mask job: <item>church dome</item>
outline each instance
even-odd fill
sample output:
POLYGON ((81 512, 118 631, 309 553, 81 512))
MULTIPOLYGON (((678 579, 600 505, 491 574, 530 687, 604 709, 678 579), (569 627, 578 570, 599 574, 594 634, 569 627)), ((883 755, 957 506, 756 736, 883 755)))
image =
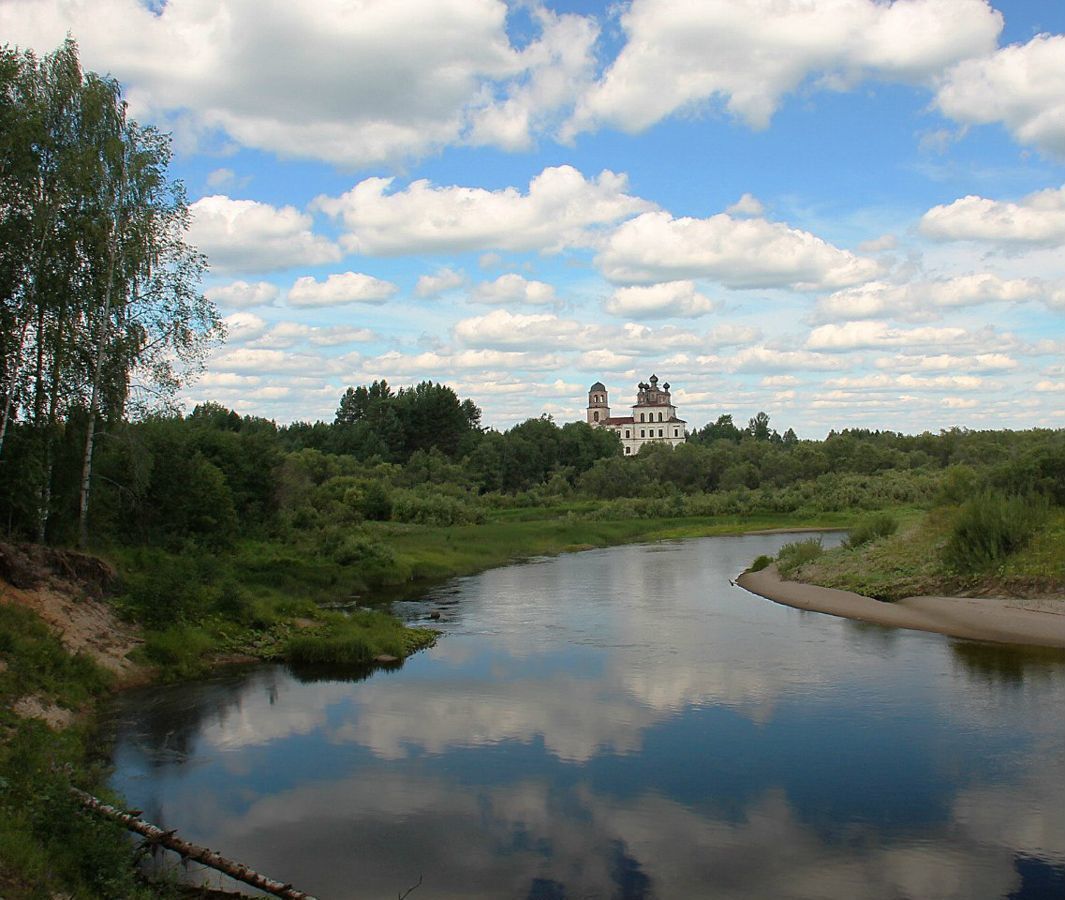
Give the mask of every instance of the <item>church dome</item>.
POLYGON ((606 391, 606 386, 601 382, 596 381, 589 389, 590 392, 597 391, 606 391))

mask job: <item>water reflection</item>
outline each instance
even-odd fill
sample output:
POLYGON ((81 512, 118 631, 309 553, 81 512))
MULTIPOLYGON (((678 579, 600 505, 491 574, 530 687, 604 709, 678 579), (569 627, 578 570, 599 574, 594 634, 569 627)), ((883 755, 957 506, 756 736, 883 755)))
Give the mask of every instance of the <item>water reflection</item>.
POLYGON ((267 667, 201 683, 129 694, 116 711, 116 784, 130 802, 156 813, 172 828, 325 898, 398 893, 425 876, 419 894, 440 897, 675 897, 1057 897, 1065 880, 1065 783, 1065 667, 1054 655, 1027 655, 920 634, 868 628, 777 606, 730 587, 728 577, 787 538, 762 536, 597 551, 502 569, 460 582, 406 609, 415 617, 448 602, 442 642, 396 671, 343 680, 267 667))

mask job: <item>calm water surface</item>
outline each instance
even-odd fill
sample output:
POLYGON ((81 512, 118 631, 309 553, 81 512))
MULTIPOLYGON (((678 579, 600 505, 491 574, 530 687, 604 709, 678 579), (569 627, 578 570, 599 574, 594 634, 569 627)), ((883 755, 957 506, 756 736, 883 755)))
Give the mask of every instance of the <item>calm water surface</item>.
POLYGON ((417 603, 397 604, 397 610, 415 619, 439 610, 444 635, 434 649, 362 681, 262 667, 196 683, 129 693, 115 706, 115 786, 148 818, 323 898, 392 897, 424 877, 411 899, 457 897, 1065 898, 1065 654, 1031 653, 854 623, 777 606, 731 586, 728 580, 760 553, 771 553, 788 538, 777 535, 706 539, 607 549, 530 562, 451 582, 417 603))

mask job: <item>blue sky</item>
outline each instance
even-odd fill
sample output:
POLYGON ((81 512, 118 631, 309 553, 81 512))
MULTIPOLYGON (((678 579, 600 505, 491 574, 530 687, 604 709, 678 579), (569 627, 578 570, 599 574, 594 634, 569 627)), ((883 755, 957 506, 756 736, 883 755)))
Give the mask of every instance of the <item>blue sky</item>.
POLYGON ((396 387, 428 378, 450 384, 483 406, 485 423, 501 428, 546 411, 562 422, 582 417, 588 385, 602 379, 617 409, 631 405, 636 383, 655 373, 672 383, 679 412, 695 428, 727 411, 741 421, 764 409, 777 427, 819 438, 831 428, 1063 427, 1065 414, 1065 3, 970 0, 635 0, 629 3, 385 0, 287 1, 4 0, 0 5, 0 40, 46 53, 69 32, 79 41, 85 66, 120 78, 135 116, 174 133, 174 174, 186 182, 194 216, 190 238, 212 261, 205 289, 228 319, 229 337, 185 395, 188 404, 208 399, 283 422, 331 417, 344 387, 384 377, 396 387))

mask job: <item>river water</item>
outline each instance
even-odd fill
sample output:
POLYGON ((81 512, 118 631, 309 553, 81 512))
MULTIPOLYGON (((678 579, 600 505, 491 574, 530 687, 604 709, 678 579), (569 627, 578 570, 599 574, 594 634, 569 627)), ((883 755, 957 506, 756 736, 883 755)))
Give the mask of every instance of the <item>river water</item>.
POLYGON ((790 538, 776 535, 714 538, 597 550, 519 564, 452 582, 396 610, 415 619, 437 610, 443 635, 435 648, 362 680, 266 665, 194 683, 127 693, 113 709, 115 787, 148 818, 322 898, 395 897, 422 879, 411 900, 430 898, 1049 898, 1065 897, 1065 653, 1022 651, 861 624, 778 606, 730 585, 731 576, 790 538))

